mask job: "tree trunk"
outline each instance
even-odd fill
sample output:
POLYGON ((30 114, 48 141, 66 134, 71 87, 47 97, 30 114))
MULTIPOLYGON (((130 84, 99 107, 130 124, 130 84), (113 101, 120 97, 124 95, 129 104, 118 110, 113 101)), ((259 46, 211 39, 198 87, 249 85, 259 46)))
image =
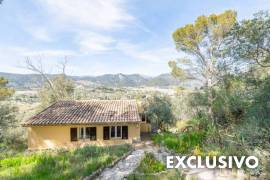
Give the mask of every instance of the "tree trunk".
POLYGON ((213 126, 216 126, 215 117, 214 119, 213 111, 212 106, 213 108, 213 98, 212 85, 212 81, 210 77, 207 82, 207 91, 208 95, 207 99, 208 107, 208 115, 211 121, 213 126))

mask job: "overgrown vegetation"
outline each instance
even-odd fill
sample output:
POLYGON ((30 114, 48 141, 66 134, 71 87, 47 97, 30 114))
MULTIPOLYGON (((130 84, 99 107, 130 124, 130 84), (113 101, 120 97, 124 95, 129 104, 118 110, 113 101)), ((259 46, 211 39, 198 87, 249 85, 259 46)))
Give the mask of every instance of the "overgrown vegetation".
MULTIPOLYGON (((173 125, 174 123, 174 116, 172 110, 172 105, 169 97, 165 96, 160 96, 155 95, 148 97, 144 102, 144 109, 145 115, 149 118, 153 125, 154 125, 158 126, 156 127, 162 130, 168 130, 169 125, 173 125)), ((154 128, 154 127, 155 126, 151 127, 154 128)))
MULTIPOLYGON (((89 99, 94 98, 107 99, 134 98, 142 101, 145 113, 148 118, 162 132, 153 136, 154 142, 178 153, 200 155, 257 155, 260 159, 260 166, 251 173, 258 176, 263 172, 270 172, 269 150, 270 146, 270 43, 270 17, 269 12, 259 12, 251 19, 239 22, 235 11, 225 11, 224 13, 198 17, 195 22, 179 28, 172 34, 176 47, 185 57, 168 62, 174 76, 182 80, 188 81, 196 79, 204 83, 201 88, 188 92, 179 86, 174 96, 167 96, 152 92, 131 90, 127 88, 114 88, 100 87, 89 90, 76 88, 72 81, 64 74, 65 64, 63 64, 63 72, 51 78, 40 68, 28 61, 28 69, 40 74, 44 83, 37 96, 43 108, 56 101, 66 99, 89 99)), ((114 150, 90 147, 70 152, 44 153, 24 156, 16 153, 23 153, 26 147, 23 133, 15 130, 23 118, 16 117, 18 110, 9 100, 15 91, 7 87, 8 81, 0 77, 0 141, 1 161, 0 174, 4 176, 37 178, 42 177, 60 179, 64 177, 79 178, 86 172, 90 173, 93 169, 109 163, 118 155, 114 150), (102 159, 97 160, 100 155, 102 159)), ((157 172, 164 167, 147 155, 140 166, 139 171, 144 173, 157 172)), ((25 101, 23 96, 19 101, 25 101)), ((265 179, 270 178, 269 173, 265 179)), ((129 178, 141 178, 133 176, 129 178)))
POLYGON ((144 180, 169 179, 173 179, 182 180, 183 178, 180 171, 178 170, 167 170, 165 164, 157 160, 156 159, 153 153, 146 153, 144 157, 137 168, 136 168, 134 172, 130 174, 127 178, 129 180, 144 180))
POLYGON ((68 151, 64 150, 43 152, 41 153, 36 153, 25 155, 20 155, 8 157, 0 160, 0 179, 34 179, 32 180, 41 179, 81 179, 86 176, 90 175, 94 171, 98 169, 98 168, 106 166, 129 151, 131 147, 128 145, 116 145, 118 146, 103 147, 89 146, 79 149, 68 151))
POLYGON ((168 133, 163 133, 157 134, 153 136, 153 141, 157 144, 159 144, 165 146, 169 149, 179 153, 185 154, 192 151, 194 147, 199 146, 202 142, 203 139, 205 135, 201 132, 194 131, 196 132, 189 132, 176 134, 167 132, 168 133))
POLYGON ((144 173, 146 174, 160 172, 165 170, 165 164, 162 163, 155 159, 154 154, 150 153, 146 153, 144 158, 143 159, 140 163, 139 167, 135 170, 140 173, 144 173))
MULTIPOLYGON (((269 60, 270 54, 269 45, 270 39, 269 35, 270 17, 268 12, 261 12, 255 15, 253 19, 240 22, 236 22, 236 14, 231 11, 227 11, 219 15, 202 16, 197 19, 194 24, 187 25, 181 28, 177 29, 173 35, 177 49, 182 52, 187 53, 189 58, 185 58, 185 61, 171 61, 169 64, 172 69, 172 74, 179 78, 185 78, 195 73, 198 69, 198 64, 201 69, 199 77, 205 80, 205 85, 199 90, 193 92, 188 95, 188 104, 186 104, 194 114, 194 117, 185 121, 184 126, 180 129, 178 133, 163 133, 155 135, 152 139, 158 144, 163 145, 172 150, 180 153, 202 155, 234 155, 238 156, 249 155, 255 155, 260 158, 260 165, 257 169, 252 170, 251 174, 258 176, 263 172, 267 172, 269 168, 269 158, 264 157, 269 153, 270 141, 270 126, 269 119, 270 115, 269 96, 270 89, 269 82, 269 60), (182 68, 187 62, 189 69, 182 68)), ((265 178, 269 178, 269 174, 265 174, 265 178)))
POLYGON ((8 80, 4 79, 5 78, 0 77, 0 158, 4 157, 7 154, 13 154, 19 152, 24 151, 26 146, 25 143, 25 137, 22 128, 17 128, 20 126, 16 114, 18 113, 18 109, 14 104, 9 102, 10 97, 14 94, 15 90, 11 88, 7 87, 8 83, 8 80))

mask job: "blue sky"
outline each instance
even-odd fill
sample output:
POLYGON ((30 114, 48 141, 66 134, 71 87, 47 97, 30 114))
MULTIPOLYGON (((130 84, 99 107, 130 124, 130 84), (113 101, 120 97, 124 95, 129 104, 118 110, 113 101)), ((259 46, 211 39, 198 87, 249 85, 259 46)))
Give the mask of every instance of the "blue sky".
POLYGON ((252 14, 260 10, 266 10, 270 8, 270 0, 23 0, 5 0, 0 7, 0 72, 25 73, 30 72, 23 68, 26 57, 29 57, 33 62, 37 64, 41 61, 48 73, 56 73, 58 61, 63 61, 66 56, 68 60, 67 74, 74 75, 97 75, 109 73, 120 73, 131 74, 136 73, 153 76, 158 74, 170 72, 167 62, 180 56, 176 51, 171 36, 172 32, 177 28, 192 22, 200 15, 208 15, 212 13, 220 13, 229 9, 237 10, 239 19, 244 19, 252 17, 252 14))

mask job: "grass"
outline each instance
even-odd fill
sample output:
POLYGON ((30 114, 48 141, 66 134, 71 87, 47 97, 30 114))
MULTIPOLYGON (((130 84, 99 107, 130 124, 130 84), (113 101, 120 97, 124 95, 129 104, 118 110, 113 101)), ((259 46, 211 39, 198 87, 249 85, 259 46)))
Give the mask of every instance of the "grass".
POLYGON ((152 138, 155 144, 158 144, 166 147, 169 149, 174 151, 175 152, 186 154, 191 152, 195 147, 200 145, 202 143, 204 136, 204 134, 200 132, 194 131, 192 132, 188 132, 176 134, 167 132, 165 133, 161 133, 153 135, 152 138))
POLYGON ((131 147, 128 145, 116 145, 118 146, 103 147, 91 146, 87 146, 83 148, 69 151, 65 151, 63 150, 31 154, 26 156, 20 155, 14 157, 10 157, 0 160, 0 179, 25 179, 29 180, 44 179, 81 179, 101 167, 107 166, 109 164, 120 157, 125 153, 129 151, 131 147))
POLYGON ((13 142, 13 144, 9 143, 7 143, 1 142, 0 145, 0 160, 5 158, 8 157, 15 156, 13 155, 23 154, 27 148, 27 145, 24 143, 19 143, 13 142))
POLYGON ((142 161, 141 161, 139 166, 136 171, 140 173, 144 173, 147 174, 159 172, 164 171, 166 167, 165 168, 165 164, 164 164, 159 161, 155 159, 154 154, 150 153, 146 153, 145 156, 142 161))
POLYGON ((166 170, 166 165, 161 162, 155 159, 154 155, 151 153, 146 153, 145 156, 140 163, 140 164, 133 173, 128 176, 127 179, 130 180, 160 180, 169 179, 182 180, 183 178, 180 171, 176 169, 170 170, 166 170))

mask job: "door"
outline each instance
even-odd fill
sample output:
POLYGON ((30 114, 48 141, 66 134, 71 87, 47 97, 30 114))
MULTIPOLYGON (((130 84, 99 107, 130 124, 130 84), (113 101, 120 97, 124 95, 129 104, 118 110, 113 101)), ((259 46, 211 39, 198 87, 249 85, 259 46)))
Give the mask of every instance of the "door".
POLYGON ((70 133, 71 141, 77 141, 78 140, 77 133, 77 128, 70 128, 70 133))
POLYGON ((104 128, 103 126, 103 139, 105 140, 109 140, 110 138, 110 130, 109 126, 105 126, 104 128))
POLYGON ((128 139, 128 126, 122 126, 122 139, 128 139))

